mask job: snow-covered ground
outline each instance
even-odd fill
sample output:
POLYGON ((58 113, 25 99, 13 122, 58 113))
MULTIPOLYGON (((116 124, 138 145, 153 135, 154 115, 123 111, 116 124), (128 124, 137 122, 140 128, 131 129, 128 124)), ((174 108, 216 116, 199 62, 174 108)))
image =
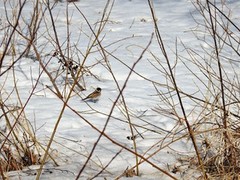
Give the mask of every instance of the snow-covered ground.
MULTIPOLYGON (((150 41, 152 33, 155 33, 153 20, 147 0, 116 0, 113 5, 108 19, 98 39, 105 50, 105 58, 97 41, 91 50, 91 54, 87 55, 88 48, 93 41, 94 37, 87 23, 76 7, 82 12, 95 32, 97 32, 107 1, 84 0, 74 3, 58 2, 53 8, 52 11, 59 41, 63 52, 66 57, 69 49, 71 58, 80 65, 86 57, 85 67, 89 69, 91 73, 85 73, 81 83, 87 90, 80 92, 76 87, 68 102, 68 107, 64 108, 64 103, 51 91, 55 91, 54 87, 47 74, 43 72, 39 62, 34 58, 35 54, 31 49, 32 57, 22 57, 14 66, 15 80, 11 69, 0 78, 1 95, 3 100, 14 88, 16 83, 22 103, 28 102, 25 108, 26 117, 32 125, 38 141, 47 146, 57 121, 60 120, 51 147, 49 151, 60 166, 56 166, 49 158, 43 168, 40 179, 75 179, 92 151, 91 158, 81 174, 80 179, 91 179, 97 175, 97 179, 113 179, 121 176, 126 169, 133 167, 136 163, 136 156, 131 152, 134 152, 134 144, 129 124, 133 124, 133 131, 136 136, 135 140, 138 154, 146 158, 152 155, 148 160, 156 166, 155 168, 148 162, 143 162, 139 167, 140 176, 133 179, 171 179, 156 168, 157 166, 177 178, 183 178, 184 166, 182 172, 173 173, 174 167, 180 165, 178 159, 180 154, 190 155, 195 153, 191 141, 187 138, 176 139, 184 134, 186 130, 176 133, 181 129, 185 129, 178 119, 173 119, 171 114, 167 114, 156 110, 160 108, 166 109, 170 108, 157 94, 172 91, 164 85, 172 86, 170 80, 163 71, 167 66, 166 61, 161 52, 155 34, 153 37, 152 42, 135 68, 126 84, 130 70, 150 41), (81 99, 97 88, 102 87, 102 93, 98 102, 85 102, 81 99), (123 91, 124 101, 120 95, 115 107, 114 105, 119 95, 119 87, 125 87, 123 91), (67 10, 69 18, 69 35, 67 27, 67 10), (96 145, 101 132, 104 128, 104 134, 96 145), (69 36, 70 47, 66 48, 69 36), (177 141, 168 146, 167 142, 177 141), (175 136, 170 132, 176 132, 175 136)), ((180 43, 197 50, 200 45, 207 48, 208 44, 198 41, 191 30, 197 27, 194 18, 201 21, 201 16, 190 1, 184 0, 153 0, 157 23, 163 39, 170 61, 174 65, 176 58, 176 47, 181 58, 189 56, 180 43)), ((55 77, 58 69, 62 68, 57 57, 52 56, 57 48, 48 10, 38 32, 37 47, 41 57, 41 61, 45 64, 51 76, 55 77)), ((201 97, 200 89, 204 92, 204 86, 200 83, 199 79, 205 80, 205 76, 193 64, 192 69, 197 77, 189 72, 183 63, 178 63, 174 71, 179 88, 183 91, 201 97)), ((10 172, 8 175, 10 179, 35 179, 39 165, 34 165, 17 172, 10 172)), ((70 89, 66 84, 66 73, 64 72, 56 78, 56 84, 66 100, 70 89)), ((239 26, 240 4, 238 0, 225 1, 232 11, 232 18, 239 26)), ((23 8, 23 19, 29 22, 33 4, 29 1, 23 8)), ((5 103, 12 106, 20 106, 15 91, 5 103)), ((26 44, 25 40, 17 36, 16 51, 21 52, 26 44)), ((184 104, 186 112, 193 118, 194 114, 191 102, 186 100, 184 104)), ((13 56, 5 56, 3 71, 12 61, 13 56)), ((3 3, 1 1, 1 12, 2 22, 6 21, 3 3)), ((181 115, 180 106, 176 100, 176 111, 181 115)), ((22 24, 22 31, 27 33, 27 27, 22 24)), ((6 32, 2 31, 0 35, 2 40, 6 32)), ((7 7, 8 13, 12 12, 11 8, 7 7)), ((176 99, 174 91, 172 100, 176 99)), ((110 5, 105 14, 109 13, 110 5)), ((173 108, 168 110, 173 113, 173 108)), ((199 176, 196 172, 194 175, 199 176)))

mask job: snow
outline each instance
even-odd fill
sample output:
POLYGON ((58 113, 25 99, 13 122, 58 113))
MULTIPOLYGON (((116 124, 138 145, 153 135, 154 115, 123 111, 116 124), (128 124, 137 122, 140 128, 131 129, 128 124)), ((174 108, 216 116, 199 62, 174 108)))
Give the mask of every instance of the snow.
MULTIPOLYGON (((182 178, 180 173, 175 174, 171 172, 172 168, 177 162, 177 152, 188 154, 194 154, 192 143, 187 139, 182 139, 163 148, 160 141, 171 131, 177 131, 178 127, 183 127, 178 120, 155 111, 157 107, 168 109, 167 105, 162 103, 152 82, 145 80, 149 79, 160 84, 170 84, 170 80, 161 73, 153 65, 161 67, 154 59, 153 54, 158 58, 161 66, 168 68, 157 43, 155 35, 148 50, 135 68, 126 85, 123 94, 129 114, 127 114, 121 96, 109 119, 108 117, 119 93, 114 77, 121 89, 124 84, 131 68, 147 45, 154 30, 154 26, 147 1, 139 0, 116 0, 109 18, 99 38, 107 53, 108 62, 104 61, 102 52, 95 45, 91 54, 87 57, 86 64, 97 79, 89 74, 84 76, 86 91, 80 92, 73 92, 63 113, 51 146, 50 153, 60 166, 56 166, 49 158, 43 168, 40 179, 75 179, 90 153, 100 135, 96 129, 102 130, 106 125, 105 134, 98 143, 89 162, 81 175, 80 179, 91 179, 106 166, 108 167, 94 179, 113 179, 120 176, 126 169, 134 166, 136 162, 134 154, 119 146, 119 144, 133 151, 133 141, 126 137, 132 137, 127 116, 129 116, 136 129, 141 133, 144 139, 137 135, 136 140, 138 153, 145 157, 160 149, 157 153, 149 160, 175 177, 182 178), (97 87, 102 87, 102 94, 100 100, 96 103, 81 101, 97 87), (111 67, 114 78, 106 67, 106 63, 111 67)), ((30 97, 25 109, 26 117, 33 126, 37 138, 43 145, 47 145, 64 104, 50 89, 55 90, 47 74, 43 72, 39 62, 27 57, 22 57, 14 66, 19 94, 24 105, 30 97), (36 89, 32 89, 37 84, 36 89)), ((153 0, 154 6, 160 31, 172 64, 176 58, 175 52, 176 42, 183 42, 187 47, 196 48, 199 44, 191 30, 196 27, 193 16, 197 19, 202 19, 190 1, 184 0, 153 0)), ((98 27, 106 1, 82 0, 74 4, 69 2, 68 7, 70 19, 69 27, 70 33, 70 40, 72 47, 70 56, 77 62, 82 62, 93 37, 87 24, 76 8, 76 5, 86 17, 93 29, 98 27)), ((41 58, 47 66, 48 71, 53 75, 61 68, 56 57, 51 57, 56 48, 55 43, 50 38, 54 38, 48 11, 46 21, 41 23, 37 45, 41 51, 41 58)), ((180 88, 185 92, 193 93, 206 88, 198 79, 205 81, 205 76, 193 65, 193 69, 199 77, 194 77, 183 64, 179 63, 175 71, 177 82, 180 88)), ((54 7, 52 11, 60 43, 65 54, 67 54, 66 38, 67 40, 66 2, 59 2, 54 7)), ((130 179, 171 179, 145 161, 140 166, 140 177, 135 176, 130 179)), ((35 179, 39 165, 33 165, 20 171, 7 173, 10 179, 35 179)), ((0 87, 4 87, 5 95, 2 91, 3 100, 14 88, 14 78, 11 70, 0 78, 0 87)), ((63 95, 65 99, 68 95, 70 88, 65 86, 65 79, 64 74, 55 80, 63 95)), ((226 1, 233 10, 233 17, 239 18, 240 1, 226 1)), ((24 16, 27 20, 32 9, 31 3, 27 3, 23 10, 24 16)), ((18 39, 17 49, 20 53, 24 49, 25 40, 18 39)), ((12 105, 17 105, 17 97, 14 92, 7 104, 12 105)), ((191 114, 192 108, 191 103, 187 99, 184 103, 187 113, 191 114)), ((179 45, 179 52, 183 58, 188 55, 183 46, 179 45)), ((9 65, 12 57, 7 55, 4 61, 4 68, 9 65)), ((163 144, 170 143, 174 136, 167 137, 163 144)), ((4 17, 3 2, 1 2, 1 17, 4 17)), ((167 88, 158 87, 163 92, 167 92, 167 88)), ((201 45, 207 48, 210 46, 206 43, 201 45)), ((0 32, 1 40, 5 32, 0 32)), ((184 134, 184 129, 177 136, 184 134)), ((7 12, 11 12, 9 6, 7 12)), ((128 179, 126 176, 120 179, 128 179)), ((138 133, 134 129, 134 134, 138 133)), ((175 109, 180 112, 179 108, 175 109)))

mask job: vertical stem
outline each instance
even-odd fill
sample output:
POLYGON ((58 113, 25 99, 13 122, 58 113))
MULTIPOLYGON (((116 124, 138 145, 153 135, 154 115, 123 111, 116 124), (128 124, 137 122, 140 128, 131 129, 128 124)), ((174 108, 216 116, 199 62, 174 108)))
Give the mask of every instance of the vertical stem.
POLYGON ((185 122, 191 139, 197 156, 198 162, 203 173, 205 179, 207 179, 207 176, 205 171, 204 168, 201 157, 200 156, 197 145, 193 130, 187 118, 187 117, 180 93, 178 87, 176 80, 174 76, 172 68, 170 63, 170 59, 168 57, 160 32, 157 24, 155 15, 152 2, 151 0, 148 0, 148 2, 151 12, 152 17, 154 22, 154 26, 158 42, 160 48, 166 60, 169 72, 170 72, 170 76, 172 80, 173 85, 177 95, 180 106, 185 122))
MULTIPOLYGON (((219 78, 221 89, 222 106, 223 114, 222 120, 224 131, 224 139, 225 151, 224 153, 225 159, 229 159, 228 150, 230 150, 230 163, 235 163, 232 165, 236 165, 235 156, 234 148, 229 149, 227 143, 231 143, 231 140, 227 132, 227 113, 226 106, 224 89, 224 85, 222 71, 222 67, 220 58, 218 49, 219 50, 217 42, 217 38, 216 25, 214 27, 213 16, 210 8, 210 4, 209 0, 206 0, 209 16, 211 25, 212 35, 214 43, 215 50, 218 67, 219 74, 219 78)), ((215 18, 216 20, 216 16, 215 14, 215 18)))

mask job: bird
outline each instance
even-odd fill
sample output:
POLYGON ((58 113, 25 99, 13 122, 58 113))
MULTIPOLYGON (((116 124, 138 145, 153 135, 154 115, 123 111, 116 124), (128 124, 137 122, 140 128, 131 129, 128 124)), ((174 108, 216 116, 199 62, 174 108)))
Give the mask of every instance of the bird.
POLYGON ((101 90, 103 90, 99 87, 97 87, 94 92, 90 93, 88 96, 81 100, 86 101, 91 101, 95 103, 99 100, 99 98, 101 95, 101 90))

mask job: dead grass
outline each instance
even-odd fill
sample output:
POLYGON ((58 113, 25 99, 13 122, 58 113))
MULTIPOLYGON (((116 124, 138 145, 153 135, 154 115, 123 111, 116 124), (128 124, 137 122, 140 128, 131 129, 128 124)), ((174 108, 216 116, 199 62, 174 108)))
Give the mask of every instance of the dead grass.
MULTIPOLYGON (((136 45, 142 52, 136 55, 134 63, 130 66, 114 55, 115 49, 110 52, 102 43, 105 37, 104 29, 108 22, 115 1, 107 1, 98 22, 92 25, 75 2, 69 1, 88 28, 87 33, 80 29, 81 34, 76 43, 71 38, 71 18, 66 4, 66 23, 67 39, 62 42, 58 34, 55 20, 56 18, 52 11, 56 4, 34 1, 31 23, 29 24, 22 18, 22 10, 26 2, 16 4, 11 15, 7 15, 6 21, 9 25, 5 27, 6 37, 3 41, 3 50, 0 54, 0 76, 5 78, 0 88, 1 121, 0 142, 0 174, 3 179, 7 177, 5 172, 20 170, 27 166, 40 165, 36 178, 40 179, 44 164, 50 160, 56 165, 58 164, 55 158, 51 156, 51 148, 64 113, 68 109, 82 122, 98 133, 97 139, 84 157, 84 161, 75 178, 81 177, 89 163, 93 162, 102 169, 93 177, 97 177, 103 172, 107 172, 107 168, 123 150, 131 155, 134 159, 134 165, 128 167, 116 178, 141 176, 141 165, 146 163, 166 177, 173 179, 182 178, 189 178, 190 172, 198 175, 197 179, 238 179, 240 172, 240 149, 239 92, 240 82, 236 62, 229 58, 225 50, 234 57, 239 59, 239 28, 231 19, 231 10, 223 2, 220 8, 210 2, 193 1, 194 6, 202 18, 200 22, 196 20, 197 27, 193 32, 200 44, 197 50, 177 40, 175 49, 170 52, 175 54, 175 60, 170 56, 165 42, 161 36, 161 30, 158 25, 153 1, 148 0, 155 32, 143 48, 136 45), (117 88, 118 95, 113 101, 108 115, 96 110, 88 104, 92 114, 101 114, 105 119, 104 129, 100 129, 84 116, 88 112, 79 112, 68 103, 74 95, 81 100, 81 92, 88 88, 85 81, 90 76, 97 80, 101 80, 92 70, 96 66, 100 66, 109 72, 117 88), (34 93, 36 87, 41 84, 40 79, 43 74, 47 76, 52 85, 43 87, 51 92, 63 104, 59 112, 54 129, 45 145, 38 141, 33 125, 26 115, 25 110, 34 93), (155 91, 154 96, 159 100, 151 107, 151 111, 155 113, 160 117, 166 117, 172 119, 174 126, 171 130, 166 130, 151 122, 151 116, 145 115, 147 111, 143 111, 141 115, 130 109, 125 99, 124 92, 133 73, 150 83, 155 91), (39 67, 39 75, 32 83, 32 88, 27 100, 23 103, 19 90, 14 65, 24 57, 32 57, 39 67), (127 137, 133 148, 129 148, 105 132, 111 118, 128 125, 129 133, 127 137), (94 161, 93 156, 103 137, 121 150, 110 158, 109 162, 105 165, 100 161, 94 161), (158 70, 161 81, 154 81, 145 77, 134 69, 143 60, 145 55, 152 58, 148 65, 158 70), (196 87, 196 91, 190 93, 184 91, 176 76, 178 65, 183 66, 189 74, 197 80, 191 85, 196 87), (126 80, 120 85, 109 61, 109 57, 128 68, 129 70, 126 80), (144 132, 150 132, 157 136, 158 140, 148 146, 145 151, 139 151, 138 137, 144 138, 144 132), (164 168, 155 161, 155 156, 166 151, 171 155, 176 156, 176 163, 172 165, 167 164, 164 168), (193 150, 187 155, 169 148, 179 141, 183 141, 193 146, 193 150), (39 34, 39 28, 42 23, 46 26, 46 31, 42 34, 47 40, 46 44, 38 44, 39 34), (88 38, 88 46, 83 50, 76 46, 82 34, 88 38), (25 41, 25 47, 19 53, 15 45, 19 38, 25 41), (158 55, 152 52, 150 45, 155 39, 159 47, 158 55), (6 91, 8 75, 13 76, 13 89, 6 91), (44 52, 41 46, 47 46, 48 42, 54 47, 50 55, 44 52), (92 54, 101 57, 95 62, 86 66, 92 54), (28 36, 21 32, 21 22, 28 27, 28 36), (53 72, 49 67, 52 60, 58 61, 53 72), (113 117, 115 108, 121 113, 122 118, 113 117), (180 46, 188 56, 183 58, 178 50, 180 46), (192 102, 192 109, 186 109, 185 102, 192 102), (231 65, 231 74, 225 67, 226 63, 231 65), (6 58, 11 58, 13 62, 4 64, 6 58), (65 77, 64 82, 58 83, 59 77, 65 77), (204 48, 200 43, 207 43, 209 48, 204 48), (196 69, 201 75, 197 74, 196 69)), ((108 46, 132 39, 127 37, 123 39, 115 41, 108 46)), ((62 144, 61 146, 80 155, 81 153, 62 144)), ((5 8, 9 5, 5 0, 5 8)))

